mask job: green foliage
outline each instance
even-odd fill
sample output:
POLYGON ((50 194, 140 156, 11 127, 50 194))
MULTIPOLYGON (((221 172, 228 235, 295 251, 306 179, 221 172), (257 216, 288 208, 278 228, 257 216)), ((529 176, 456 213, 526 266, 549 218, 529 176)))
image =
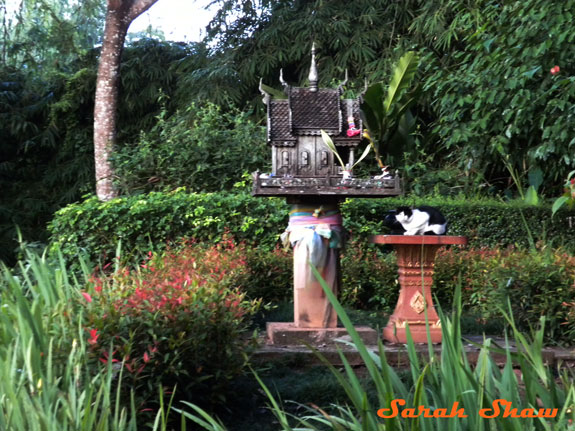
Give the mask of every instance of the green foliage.
POLYGON ((560 250, 543 249, 538 251, 510 249, 502 251, 498 249, 490 250, 485 249, 456 251, 452 250, 440 251, 436 261, 436 273, 434 277, 434 292, 440 299, 443 308, 451 306, 453 287, 460 282, 464 288, 462 297, 464 306, 474 311, 486 322, 495 318, 503 320, 501 306, 509 299, 516 325, 522 330, 528 330, 541 316, 546 316, 545 334, 547 338, 559 342, 572 343, 575 330, 572 299, 575 292, 575 257, 560 250))
POLYGON ((345 304, 358 309, 374 310, 389 314, 393 311, 397 301, 399 290, 396 258, 394 253, 383 253, 368 247, 356 240, 347 245, 341 258, 342 274, 342 291, 339 299, 345 304))
POLYGON ((515 1, 503 4, 483 0, 472 7, 462 5, 458 1, 446 0, 433 3, 444 8, 440 10, 427 7, 416 27, 423 28, 437 22, 438 16, 450 9, 452 21, 436 27, 430 35, 438 39, 432 49, 445 48, 445 40, 451 40, 448 58, 443 58, 429 53, 424 61, 425 89, 436 117, 434 131, 442 142, 441 147, 448 160, 456 160, 472 174, 479 174, 494 180, 504 173, 498 155, 500 146, 510 157, 509 162, 519 172, 540 167, 545 173, 546 181, 554 183, 565 176, 567 171, 573 164, 573 123, 570 118, 575 100, 574 78, 570 74, 573 63, 573 34, 570 24, 575 3, 570 0, 566 2, 546 2, 541 0, 515 1), (554 76, 550 72, 550 68, 559 64, 562 71, 554 76))
POLYGON ((556 199, 552 207, 552 212, 553 216, 561 207, 563 207, 566 203, 571 210, 575 203, 575 171, 570 172, 564 185, 564 192, 562 196, 556 199))
POLYGON ((393 69, 389 84, 386 89, 384 82, 375 83, 365 91, 361 108, 363 118, 369 131, 371 145, 374 146, 377 160, 382 168, 381 154, 385 155, 387 164, 397 163, 397 156, 410 151, 414 123, 412 115, 409 110, 415 103, 416 96, 410 88, 417 72, 419 56, 412 52, 407 52, 399 60, 393 69))
POLYGON ((51 155, 50 165, 47 166, 44 179, 46 186, 56 191, 55 195, 52 200, 57 199, 54 203, 59 207, 79 199, 82 195, 91 191, 95 187, 94 172, 94 155, 92 142, 93 136, 93 110, 96 76, 95 60, 87 56, 84 61, 83 67, 74 74, 62 75, 57 95, 49 108, 48 123, 58 133, 58 144, 51 155))
MULTIPOLYGON (((46 243, 45 225, 55 210, 71 202, 79 200, 82 195, 94 189, 94 157, 92 141, 93 127, 93 109, 98 51, 92 50, 76 60, 71 72, 51 73, 44 81, 24 70, 17 71, 8 67, 0 68, 0 177, 2 196, 0 204, 0 259, 14 264, 17 244, 17 225, 26 241, 46 243)), ((191 55, 191 46, 172 43, 160 43, 156 41, 142 40, 125 48, 122 75, 121 101, 119 110, 120 130, 119 137, 122 144, 134 142, 142 131, 148 131, 163 106, 169 114, 176 110, 176 103, 163 94, 174 94, 180 76, 175 67, 184 56, 191 55)))
POLYGON ((357 161, 352 165, 346 167, 337 149, 330 136, 323 130, 321 130, 322 139, 324 143, 332 153, 337 160, 338 160, 343 171, 347 170, 351 171, 368 155, 371 149, 371 145, 366 146, 363 152, 357 161))
POLYGON ((152 192, 148 194, 121 198, 108 202, 101 202, 94 196, 81 203, 71 205, 59 211, 49 226, 54 243, 60 246, 66 255, 88 254, 91 258, 109 260, 114 256, 117 245, 120 241, 125 254, 137 262, 147 250, 156 251, 166 246, 168 242, 176 242, 183 237, 189 237, 199 241, 217 243, 228 233, 238 241, 257 245, 269 251, 275 247, 282 229, 287 225, 288 211, 285 202, 279 199, 255 199, 246 193, 190 193, 183 188, 170 192, 152 192))
MULTIPOLYGON (((69 272, 62 258, 54 262, 26 251, 26 257, 13 269, 2 266, 0 270, 0 380, 0 429, 18 431, 41 430, 81 430, 86 431, 137 430, 136 411, 133 406, 125 408, 120 405, 119 395, 112 391, 113 381, 120 382, 123 378, 110 367, 102 367, 101 372, 91 373, 86 354, 87 338, 83 323, 81 290, 87 282, 89 270, 83 265, 83 271, 75 275, 69 272)), ((129 405, 129 397, 124 402, 129 405)))
POLYGON ((119 97, 118 118, 118 140, 121 144, 136 144, 141 133, 145 133, 153 129, 156 124, 156 117, 164 111, 171 115, 178 109, 189 106, 190 102, 189 91, 181 84, 182 73, 179 69, 180 63, 186 58, 195 56, 197 49, 195 43, 188 44, 181 42, 162 42, 153 39, 145 38, 132 43, 126 46, 122 54, 119 97), (180 93, 186 93, 188 97, 184 98, 180 93))
POLYGON ((49 107, 55 97, 43 82, 32 82, 22 73, 7 69, 0 69, 0 187, 2 197, 0 201, 0 260, 9 259, 17 245, 15 240, 17 236, 16 229, 17 224, 25 238, 31 240, 46 239, 42 234, 45 224, 57 206, 54 201, 58 199, 50 184, 46 184, 47 170, 57 146, 58 138, 57 130, 47 123, 49 107))
POLYGON ((242 180, 242 175, 265 167, 269 162, 269 151, 265 144, 265 129, 249 120, 249 114, 230 107, 226 112, 211 102, 201 106, 193 104, 183 111, 170 116, 164 111, 159 114, 155 125, 149 132, 141 134, 139 142, 135 145, 122 148, 114 157, 114 162, 119 178, 118 182, 121 190, 130 194, 169 187, 184 186, 194 191, 216 191, 229 189, 242 180))
MULTIPOLYGON (((394 253, 381 253, 377 250, 369 249, 357 241, 352 241, 346 245, 341 257, 342 277, 342 290, 339 295, 343 303, 355 309, 374 310, 390 314, 395 306, 398 294, 397 266, 394 253)), ((245 271, 239 272, 233 279, 233 285, 241 286, 249 298, 261 298, 263 302, 275 305, 279 303, 293 301, 293 258, 292 251, 277 247, 270 251, 261 247, 245 247, 244 253, 245 271)), ((454 269, 459 270, 461 265, 454 269)))
POLYGON ((244 260, 245 262, 245 271, 238 273, 234 280, 234 285, 241 286, 249 298, 255 299, 260 298, 266 303, 278 304, 280 302, 293 299, 293 257, 291 251, 287 251, 276 246, 273 250, 260 247, 246 247, 244 260))
POLYGON ((207 403, 226 401, 226 388, 230 380, 241 373, 246 360, 244 353, 249 339, 244 337, 250 317, 259 307, 259 300, 248 300, 232 281, 245 270, 244 251, 225 240, 220 245, 207 248, 192 244, 184 245, 157 255, 149 255, 139 268, 117 266, 112 274, 99 276, 93 279, 94 286, 86 304, 87 326, 91 329, 90 354, 95 364, 115 362, 122 362, 125 375, 122 392, 133 391, 137 408, 155 411, 158 387, 177 391, 176 399, 207 403))
MULTIPOLYGON (((192 54, 177 65, 177 70, 181 77, 176 95, 180 108, 194 101, 210 101, 220 106, 225 106, 231 103, 242 107, 245 97, 243 86, 237 80, 237 70, 234 63, 223 61, 219 61, 214 57, 213 50, 204 41, 194 45, 192 54)), ((260 107, 264 105, 259 102, 260 107)))
POLYGON ((73 70, 75 61, 98 44, 104 25, 104 4, 97 0, 89 0, 78 2, 70 2, 59 0, 24 0, 17 2, 0 2, 0 60, 2 65, 16 68, 38 76, 46 77, 52 74, 73 70))
MULTIPOLYGON (((80 203, 73 204, 57 212, 49 227, 53 242, 68 256, 87 254, 93 259, 111 259, 120 241, 127 259, 131 256, 137 263, 143 251, 160 249, 170 242, 185 237, 216 243, 228 232, 236 241, 260 247, 264 250, 272 251, 288 222, 288 209, 282 199, 255 199, 245 192, 231 193, 226 192, 199 194, 180 189, 170 192, 153 192, 148 194, 121 198, 105 203, 91 197, 80 203)), ((345 202, 342 206, 345 227, 357 242, 367 245, 369 235, 387 233, 382 224, 385 212, 407 203, 417 205, 431 205, 436 207, 448 218, 448 234, 468 236, 470 247, 504 247, 510 245, 529 246, 528 236, 518 212, 521 207, 535 242, 543 241, 546 245, 562 246, 571 251, 575 240, 573 230, 569 228, 568 218, 572 213, 562 210, 551 220, 549 207, 534 207, 519 203, 506 203, 490 200, 478 200, 434 198, 391 198, 382 200, 355 199, 345 202)))
POLYGON ((406 52, 413 51, 421 57, 420 75, 421 95, 413 109, 413 118, 406 117, 398 130, 415 132, 410 146, 395 145, 391 136, 383 144, 393 157, 393 168, 411 169, 423 163, 429 172, 439 168, 457 168, 465 177, 465 192, 475 193, 479 183, 499 193, 508 187, 508 175, 497 150, 499 144, 511 158, 510 163, 525 182, 529 173, 539 168, 544 172, 543 192, 547 192, 563 179, 573 164, 573 123, 571 119, 575 88, 571 74, 573 60, 573 37, 570 25, 574 3, 534 0, 499 3, 486 0, 463 2, 456 0, 390 3, 363 0, 351 2, 318 0, 303 2, 287 0, 249 4, 235 0, 220 0, 220 10, 212 23, 207 41, 216 43, 216 52, 210 55, 210 61, 196 68, 197 60, 191 58, 194 88, 204 89, 204 97, 212 86, 220 104, 227 96, 239 103, 256 98, 259 78, 272 87, 278 85, 279 68, 283 67, 286 81, 304 86, 309 66, 309 52, 312 39, 318 46, 318 66, 323 87, 341 78, 346 67, 350 72, 350 88, 358 89, 366 77, 370 82, 389 81, 393 63, 406 52), (561 71, 553 76, 549 70, 559 64, 561 71), (420 152, 424 156, 415 160, 412 152, 420 152))
POLYGON ((418 2, 412 1, 384 4, 371 0, 349 2, 341 0, 326 2, 317 0, 304 2, 288 0, 276 1, 265 1, 255 4, 229 0, 216 1, 220 8, 208 29, 207 42, 215 45, 216 49, 209 63, 195 77, 196 87, 200 84, 209 89, 213 81, 218 89, 213 97, 221 97, 224 91, 237 103, 243 100, 253 100, 257 94, 259 78, 272 87, 278 85, 279 70, 283 67, 285 80, 303 85, 308 75, 310 49, 313 40, 318 47, 318 65, 320 84, 325 86, 333 79, 342 80, 347 68, 351 79, 361 86, 366 76, 375 81, 383 79, 388 69, 387 62, 396 55, 393 51, 396 39, 406 34, 411 15, 418 2))

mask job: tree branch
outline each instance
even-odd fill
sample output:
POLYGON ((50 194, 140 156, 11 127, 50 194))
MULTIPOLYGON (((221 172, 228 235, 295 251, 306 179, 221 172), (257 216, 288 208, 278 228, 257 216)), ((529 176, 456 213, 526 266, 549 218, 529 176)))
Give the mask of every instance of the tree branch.
POLYGON ((159 0, 136 0, 132 1, 127 15, 130 22, 132 21, 150 8, 154 4, 159 0))

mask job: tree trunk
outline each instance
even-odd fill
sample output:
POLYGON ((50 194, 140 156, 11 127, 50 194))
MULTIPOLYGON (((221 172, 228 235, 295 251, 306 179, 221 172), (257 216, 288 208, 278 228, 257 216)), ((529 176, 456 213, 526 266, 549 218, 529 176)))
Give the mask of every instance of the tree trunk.
POLYGON ((108 0, 104 35, 101 52, 97 78, 94 114, 94 147, 96 182, 96 192, 99 199, 105 202, 118 196, 113 186, 114 173, 110 160, 116 141, 116 124, 121 56, 125 39, 129 26, 133 20, 152 6, 158 0, 108 0))
POLYGON ((109 200, 117 196, 113 186, 113 170, 110 162, 110 158, 115 144, 116 134, 116 114, 118 98, 119 74, 121 55, 128 26, 123 23, 119 11, 108 10, 106 17, 105 30, 98 71, 96 89, 94 117, 94 146, 96 181, 96 192, 99 199, 103 201, 109 200))

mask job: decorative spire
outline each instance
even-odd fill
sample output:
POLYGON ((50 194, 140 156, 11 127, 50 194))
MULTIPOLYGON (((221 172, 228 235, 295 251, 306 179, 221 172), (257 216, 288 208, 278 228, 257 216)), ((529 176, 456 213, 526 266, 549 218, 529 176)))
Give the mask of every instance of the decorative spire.
POLYGON ((280 83, 285 87, 289 86, 288 85, 286 81, 284 80, 283 75, 283 68, 281 68, 280 71, 280 75, 279 80, 280 78, 280 83))
POLYGON ((316 66, 315 55, 316 51, 315 46, 315 42, 312 43, 312 47, 311 54, 312 54, 311 65, 308 80, 309 78, 309 85, 310 91, 315 92, 318 90, 318 74, 316 66))

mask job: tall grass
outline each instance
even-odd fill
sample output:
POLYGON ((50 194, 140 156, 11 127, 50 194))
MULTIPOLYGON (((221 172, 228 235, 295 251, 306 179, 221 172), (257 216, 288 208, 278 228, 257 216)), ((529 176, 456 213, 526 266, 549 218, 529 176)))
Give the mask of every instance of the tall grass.
MULTIPOLYGON (((133 402, 130 408, 123 407, 131 402, 124 402, 112 388, 121 386, 112 382, 121 381, 122 367, 114 366, 111 361, 106 369, 90 369, 86 352, 87 329, 83 327, 81 290, 86 288, 90 271, 82 261, 80 275, 70 273, 61 257, 54 261, 27 251, 25 259, 19 262, 16 268, 11 269, 3 265, 0 269, 0 430, 23 431, 43 430, 106 431, 138 430, 133 402)), ((160 414, 154 429, 164 429, 166 421, 160 414)))
MULTIPOLYGON (((506 315, 517 350, 510 349, 510 341, 499 347, 488 338, 481 344, 477 364, 471 365, 466 355, 459 325, 461 305, 460 294, 456 292, 455 309, 449 317, 441 312, 443 341, 439 356, 431 350, 421 356, 410 338, 407 345, 412 383, 408 383, 388 364, 384 346, 380 342, 377 351, 371 351, 362 343, 346 313, 325 283, 324 289, 350 335, 363 361, 371 382, 367 385, 357 377, 354 369, 340 351, 343 370, 337 369, 320 355, 347 394, 347 403, 321 408, 306 406, 305 413, 297 416, 287 413, 283 405, 260 380, 278 423, 277 429, 285 431, 320 430, 485 430, 570 430, 569 421, 574 419, 575 389, 569 371, 549 369, 542 354, 545 319, 541 319, 539 328, 528 337, 517 329, 510 314, 506 315), (377 413, 379 409, 391 409, 393 400, 404 399, 407 407, 425 406, 432 413, 445 408, 448 414, 456 402, 465 412, 466 417, 441 418, 409 417, 380 418, 377 413), (508 401, 520 412, 524 409, 558 409, 555 418, 496 417, 486 418, 479 415, 481 409, 490 408, 498 398, 508 401), (494 357, 494 352, 504 356, 502 368, 494 357), (365 386, 376 387, 376 395, 371 397, 365 386)), ((82 262, 80 274, 69 273, 63 259, 52 260, 29 253, 16 269, 0 268, 0 430, 32 430, 129 431, 143 429, 133 402, 121 399, 119 390, 123 366, 110 362, 105 369, 91 368, 86 353, 88 332, 83 323, 84 298, 81 293, 87 288, 90 271, 82 262)), ((189 406, 191 411, 181 413, 204 430, 225 431, 223 424, 195 406, 189 406)), ((173 397, 165 405, 160 391, 160 411, 148 428, 166 430, 173 397)), ((181 430, 187 427, 182 417, 181 430)))
MULTIPOLYGON (((269 400, 269 405, 279 424, 277 429, 284 431, 325 430, 402 431, 406 430, 477 431, 503 430, 510 431, 537 430, 570 430, 570 420, 574 419, 575 390, 572 374, 566 371, 552 370, 545 363, 542 352, 545 318, 541 319, 539 328, 529 338, 517 329, 511 316, 506 314, 517 349, 512 349, 508 339, 503 346, 498 346, 490 339, 483 339, 475 366, 468 361, 459 323, 461 306, 460 291, 456 289, 454 310, 450 317, 440 311, 443 339, 440 355, 436 355, 432 350, 420 357, 412 340, 408 335, 407 351, 413 383, 406 383, 387 361, 384 345, 379 341, 378 352, 371 351, 364 345, 343 308, 324 282, 323 287, 362 358, 370 379, 377 391, 376 400, 372 398, 340 350, 343 371, 336 368, 319 353, 317 353, 345 390, 349 401, 344 405, 333 405, 323 409, 305 406, 306 414, 297 416, 286 413, 280 400, 276 400, 270 390, 258 379, 269 400), (383 418, 377 415, 378 409, 390 409, 383 412, 390 417, 392 402, 398 399, 406 400, 405 408, 415 408, 415 414, 419 413, 418 406, 429 408, 429 416, 443 408, 448 415, 457 402, 457 409, 464 409, 463 417, 441 418, 419 416, 410 418, 400 414, 392 418, 383 418), (478 413, 483 409, 491 409, 495 400, 510 401, 518 416, 523 409, 558 409, 555 418, 505 417, 503 406, 498 417, 483 417, 478 413), (503 366, 497 363, 494 353, 503 354, 503 366)), ((207 419, 205 413, 195 408, 196 413, 184 412, 186 416, 202 424, 204 429, 218 431, 224 430, 217 421, 207 419)), ((493 415, 494 411, 486 411, 484 415, 493 415)))

